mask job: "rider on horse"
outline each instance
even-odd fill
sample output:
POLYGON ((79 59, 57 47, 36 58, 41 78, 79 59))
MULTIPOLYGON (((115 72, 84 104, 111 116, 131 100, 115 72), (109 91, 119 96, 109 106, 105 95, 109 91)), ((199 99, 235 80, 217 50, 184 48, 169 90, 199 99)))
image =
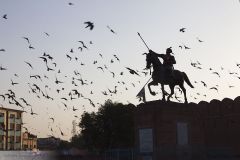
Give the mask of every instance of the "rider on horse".
POLYGON ((174 69, 173 64, 177 64, 176 63, 175 57, 170 54, 171 52, 172 54, 172 50, 171 48, 167 48, 166 50, 166 54, 159 54, 151 50, 149 50, 150 55, 151 54, 155 54, 158 57, 162 58, 163 60, 164 74, 166 78, 173 78, 173 71, 174 69))

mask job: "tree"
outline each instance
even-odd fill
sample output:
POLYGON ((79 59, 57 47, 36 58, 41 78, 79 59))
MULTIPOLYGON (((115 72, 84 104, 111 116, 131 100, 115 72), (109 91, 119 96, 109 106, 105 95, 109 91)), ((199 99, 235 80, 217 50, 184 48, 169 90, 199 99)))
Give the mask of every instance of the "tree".
POLYGON ((94 113, 95 112, 89 113, 85 112, 82 116, 79 125, 81 129, 80 135, 78 135, 78 139, 82 138, 83 146, 91 150, 107 149, 120 148, 129 148, 134 146, 134 112, 135 106, 132 104, 125 105, 121 103, 114 103, 110 100, 108 100, 99 108, 98 112, 94 113))

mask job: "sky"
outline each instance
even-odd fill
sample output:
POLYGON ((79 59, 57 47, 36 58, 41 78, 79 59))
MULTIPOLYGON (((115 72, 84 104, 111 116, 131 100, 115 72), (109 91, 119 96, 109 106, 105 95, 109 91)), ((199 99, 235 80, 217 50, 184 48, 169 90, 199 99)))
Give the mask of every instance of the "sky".
MULTIPOLYGON (((240 84, 239 74, 240 69, 237 65, 240 61, 240 4, 238 0, 203 0, 199 1, 187 0, 133 0, 129 1, 125 0, 118 1, 106 0, 43 0, 39 1, 25 0, 0 0, 0 48, 6 51, 0 51, 0 65, 8 70, 0 70, 1 79, 0 88, 0 94, 9 93, 9 89, 15 92, 17 100, 24 106, 23 121, 30 132, 40 137, 45 137, 51 135, 69 140, 72 135, 72 121, 74 120, 78 123, 83 112, 95 111, 108 99, 126 104, 131 103, 136 105, 140 103, 136 96, 146 82, 150 79, 151 75, 145 76, 142 72, 146 65, 146 58, 142 53, 149 52, 137 34, 138 31, 152 50, 159 53, 165 53, 166 48, 171 46, 177 63, 174 68, 186 72, 195 89, 193 89, 186 85, 188 100, 195 103, 217 99, 221 100, 226 97, 234 99, 239 95, 240 84), (72 89, 76 89, 86 98, 90 98, 96 106, 90 104, 88 100, 81 97, 70 101, 69 92, 73 93, 72 89), (48 60, 48 65, 55 70, 48 72, 45 63, 40 58, 44 52, 52 56, 53 60, 48 60), (39 93, 32 93, 30 87, 34 88, 33 84, 39 86, 42 92, 55 99, 53 100, 46 99, 39 93), (125 67, 137 70, 140 76, 130 74, 125 67), (94 23, 93 31, 86 27, 85 21, 90 21, 94 23), (29 43, 22 37, 28 37, 31 44, 35 49, 29 49, 29 43), (110 94, 108 89, 113 90, 117 85, 117 94, 110 94), (40 75, 42 80, 30 78, 30 75, 40 75), (19 98, 23 98, 32 106, 26 106, 19 98), (88 48, 77 49, 83 45, 79 41, 83 41, 88 48), (202 65, 197 65, 201 70, 190 65, 198 62, 202 65), (191 49, 180 49, 182 45, 187 45, 191 49), (82 86, 78 79, 82 79, 87 84, 82 86), (31 108, 39 115, 30 115, 31 108), (55 83, 56 78, 64 83, 59 84, 55 83), (25 62, 30 62, 33 68, 32 70, 25 62), (184 33, 180 32, 179 28, 186 28, 184 33), (11 86, 11 80, 19 84, 11 86), (218 92, 210 88, 212 87, 218 87, 218 92), (208 87, 203 87, 202 80, 206 83, 208 87), (113 34, 107 26, 117 33, 113 34), (7 19, 1 18, 7 13, 7 19), (213 72, 218 72, 220 76, 213 74, 213 72), (79 110, 72 111, 73 106, 79 110), (66 55, 72 57, 71 62, 66 55), (74 71, 81 74, 75 76, 74 71), (104 71, 96 68, 103 67, 104 71), (114 56, 118 56, 120 63, 114 56), (115 73, 114 79, 111 72, 115 73), (199 43, 198 39, 204 41, 199 43), (60 130, 65 134, 61 135, 60 130), (50 118, 54 118, 54 123, 50 118), (93 64, 94 60, 98 63, 93 64), (58 88, 60 92, 56 93, 58 88), (67 105, 66 109, 63 103, 67 105), (53 63, 57 64, 56 68, 53 63), (76 85, 72 84, 72 80, 76 85), (68 98, 66 100, 60 98, 68 98)), ((152 97, 146 87, 146 101, 161 99, 161 90, 159 85, 152 89, 160 94, 152 97)), ((0 104, 6 108, 23 109, 17 106, 0 97, 0 104)), ((175 89, 175 90, 182 101, 184 97, 175 89)))

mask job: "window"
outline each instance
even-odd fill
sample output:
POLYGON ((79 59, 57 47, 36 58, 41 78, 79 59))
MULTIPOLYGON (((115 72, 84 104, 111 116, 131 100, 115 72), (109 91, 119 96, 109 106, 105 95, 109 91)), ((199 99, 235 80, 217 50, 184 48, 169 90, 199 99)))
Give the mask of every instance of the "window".
POLYGON ((10 114, 10 118, 15 118, 15 115, 14 114, 10 114))
POLYGON ((14 123, 10 123, 10 130, 14 130, 15 126, 14 123))
POLYGON ((17 118, 21 118, 21 113, 18 112, 17 114, 17 118))
POLYGON ((10 143, 14 143, 14 136, 10 136, 9 139, 10 137, 10 143))
POLYGON ((4 117, 4 113, 0 113, 0 117, 4 117))
POLYGON ((4 123, 0 123, 0 130, 4 130, 5 128, 5 127, 4 123))
POLYGON ((22 137, 18 136, 16 138, 16 143, 20 143, 21 142, 21 138, 22 137))
POLYGON ((20 124, 16 124, 16 131, 20 131, 21 129, 21 125, 20 124))
POLYGON ((2 143, 4 139, 4 136, 2 135, 0 135, 0 143, 2 143))
POLYGON ((180 145, 188 145, 188 124, 183 122, 177 122, 177 144, 180 145))

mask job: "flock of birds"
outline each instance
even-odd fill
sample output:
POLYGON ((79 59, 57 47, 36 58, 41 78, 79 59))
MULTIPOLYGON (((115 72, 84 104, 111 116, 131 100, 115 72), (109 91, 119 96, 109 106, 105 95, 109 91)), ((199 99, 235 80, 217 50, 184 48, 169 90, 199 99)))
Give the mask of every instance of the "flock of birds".
MULTIPOLYGON (((60 123, 56 124, 55 116, 47 111, 45 115, 41 115, 35 111, 35 107, 29 101, 27 97, 33 96, 41 101, 47 100, 59 103, 59 108, 63 108, 64 111, 69 111, 73 113, 75 118, 80 118, 80 114, 76 111, 86 110, 85 105, 80 108, 70 104, 76 100, 84 100, 89 103, 89 106, 96 107, 102 104, 94 101, 89 97, 97 93, 90 89, 94 89, 94 80, 90 80, 83 78, 85 76, 78 70, 74 70, 70 76, 63 73, 57 62, 55 57, 45 52, 37 56, 37 57, 43 66, 44 74, 39 73, 32 74, 37 67, 33 62, 25 60, 23 62, 29 69, 30 74, 29 77, 22 77, 30 81, 25 84, 18 83, 19 78, 21 78, 21 74, 14 73, 14 74, 10 80, 10 84, 9 88, 6 92, 0 91, 0 101, 1 107, 3 107, 11 105, 16 107, 13 108, 22 110, 24 114, 29 114, 34 118, 37 116, 46 116, 47 114, 49 120, 48 127, 52 136, 56 136, 57 129, 59 131, 61 136, 68 136, 63 131, 60 123), (17 91, 15 91, 15 87, 21 85, 27 85, 29 95, 19 96, 17 91), (81 87, 87 87, 89 88, 89 95, 84 95, 81 91, 81 87), (71 89, 64 87, 66 83, 71 83, 71 89), (49 85, 49 81, 56 85, 52 86, 49 85), (55 96, 56 93, 59 96, 55 96)), ((66 61, 70 62, 74 61, 82 66, 94 65, 96 69, 96 72, 101 72, 105 74, 110 74, 113 79, 116 80, 116 84, 111 88, 105 88, 107 89, 99 92, 108 99, 115 95, 124 93, 119 89, 122 88, 125 92, 131 87, 136 87, 136 84, 132 82, 126 82, 122 80, 119 77, 129 73, 128 75, 135 75, 140 77, 140 71, 137 71, 128 67, 122 67, 123 71, 118 73, 114 71, 110 70, 110 65, 116 63, 120 64, 120 59, 117 54, 113 54, 110 60, 106 59, 104 64, 99 62, 104 62, 104 54, 98 52, 98 59, 93 60, 93 64, 87 64, 84 62, 80 62, 79 52, 84 54, 84 52, 90 49, 93 42, 87 42, 79 40, 78 52, 72 48, 65 54, 66 61), (117 75, 119 79, 116 79, 117 75)), ((23 36, 21 38, 26 44, 29 50, 34 50, 38 48, 33 45, 30 37, 23 36)), ((90 31, 94 30, 95 26, 93 22, 87 21, 82 24, 84 24, 86 29, 90 31)), ((6 73, 9 70, 7 66, 0 64, 0 74, 6 73)), ((32 130, 36 130, 36 128, 30 126, 26 127, 27 123, 23 123, 23 128, 27 131, 32 130)), ((108 24, 106 27, 112 35, 117 35, 116 31, 114 31, 108 24)), ((7 54, 7 49, 1 47, 0 52, 7 54)), ((3 20, 8 20, 8 15, 4 14, 2 17, 3 20)), ((43 32, 46 37, 50 37, 51 33, 43 32)), ((142 74, 147 75, 147 71, 143 71, 142 74)), ((136 83, 140 84, 140 80, 136 83)), ((71 2, 69 5, 73 5, 71 2)), ((66 130, 70 128, 65 128, 66 130)))
MULTIPOLYGON (((4 93, 1 89, 0 96, 0 103, 2 107, 6 107, 2 103, 15 106, 26 114, 33 116, 33 118, 41 115, 36 112, 34 106, 25 97, 33 96, 41 101, 45 100, 50 101, 56 101, 63 110, 72 112, 75 118, 80 118, 78 111, 83 109, 70 104, 72 102, 81 99, 89 103, 89 106, 96 107, 102 104, 98 102, 94 102, 90 97, 96 93, 91 89, 94 88, 95 79, 91 80, 85 79, 83 74, 78 70, 72 71, 71 75, 65 75, 59 66, 55 57, 45 52, 37 56, 37 57, 44 67, 44 74, 30 74, 28 78, 29 82, 22 84, 17 81, 22 76, 16 73, 15 73, 9 81, 10 88, 4 93), (19 85, 28 85, 27 89, 29 94, 24 97, 19 97, 14 88, 19 85), (81 92, 82 87, 89 87, 89 94, 87 95, 81 92), (65 88, 64 84, 70 83, 72 88, 65 88), (55 85, 51 87, 48 83, 49 81, 55 85)), ((109 66, 113 65, 115 63, 120 66, 120 59, 117 54, 113 54, 110 60, 105 58, 104 54, 98 52, 98 59, 94 59, 90 65, 80 61, 80 58, 77 52, 83 53, 86 51, 91 49, 92 41, 86 42, 87 41, 78 40, 78 51, 72 48, 70 48, 68 53, 65 54, 66 61, 72 62, 73 60, 82 66, 86 66, 91 65, 95 66, 96 72, 102 72, 104 75, 109 74, 117 82, 112 87, 99 92, 108 99, 112 96, 118 96, 118 94, 123 94, 128 91, 130 87, 142 88, 140 77, 150 77, 149 72, 143 69, 139 70, 124 66, 122 66, 122 71, 118 72, 111 70, 109 66), (127 82, 122 80, 121 76, 126 75, 131 79, 127 82), (132 75, 140 79, 135 82, 131 82, 132 75)), ((61 136, 66 136, 61 125, 56 122, 54 114, 47 112, 46 114, 49 121, 48 125, 51 135, 49 136, 56 136, 57 132, 59 132, 61 136)), ((218 92, 219 87, 218 85, 210 86, 204 81, 200 80, 201 81, 194 81, 195 84, 199 84, 204 87, 218 92)), ((25 42, 29 50, 35 50, 30 37, 23 36, 22 38, 25 42)), ((90 21, 83 22, 85 29, 90 31, 94 30, 95 26, 94 22, 90 21)), ((180 88, 176 88, 175 96, 173 97, 175 101, 182 102, 182 93, 180 88)), ((30 72, 34 72, 36 66, 30 61, 26 61, 22 62, 29 68, 30 72)), ((205 67, 198 61, 189 64, 195 69, 200 70, 205 67)), ((220 78, 221 74, 209 67, 208 69, 210 73, 220 78)), ((110 33, 116 36, 117 32, 108 25, 106 27, 110 33)), ((179 49, 191 50, 191 48, 184 44, 178 45, 179 49)), ((0 67, 0 72, 8 72, 8 67, 1 64, 0 67)), ((229 71, 229 74, 239 79, 240 79, 238 73, 229 71)), ((180 28, 178 32, 183 33, 187 32, 187 28, 180 28)), ((2 20, 7 21, 8 19, 8 14, 2 15, 2 20)), ((7 53, 7 49, 3 48, 0 48, 0 53, 7 53)), ((201 93, 196 93, 196 95, 191 95, 195 100, 201 93)), ((52 35, 43 31, 45 37, 49 37, 52 35)), ((204 43, 204 41, 196 37, 196 40, 200 43, 204 43)), ((28 131, 32 127, 27 127, 23 123, 23 127, 28 131)), ((240 69, 240 63, 235 65, 240 69)), ((73 6, 73 3, 69 2, 68 5, 73 6)), ((229 88, 233 88, 233 85, 229 85, 229 88)), ((208 95, 202 94, 205 98, 208 95)), ((220 70, 224 70, 223 66, 220 70)), ((85 108, 84 104, 82 107, 85 108)))

